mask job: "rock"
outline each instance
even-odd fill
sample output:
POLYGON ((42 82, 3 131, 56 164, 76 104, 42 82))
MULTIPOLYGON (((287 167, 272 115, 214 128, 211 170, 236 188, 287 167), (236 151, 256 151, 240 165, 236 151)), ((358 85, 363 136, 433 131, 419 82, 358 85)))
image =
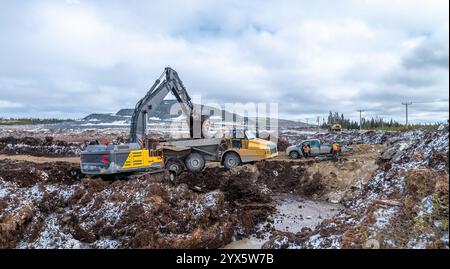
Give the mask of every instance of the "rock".
POLYGON ((402 139, 401 137, 391 137, 393 138, 389 138, 386 142, 388 145, 392 145, 396 143, 402 139))
POLYGON ((292 243, 296 241, 296 237, 295 234, 287 232, 279 232, 271 238, 267 242, 263 244, 262 249, 287 249, 292 243))
POLYGON ((378 249, 380 248, 380 244, 378 240, 374 239, 370 239, 365 242, 364 247, 366 249, 378 249))
POLYGON ((391 160, 393 157, 397 152, 397 148, 395 147, 391 147, 389 148, 383 152, 383 154, 379 157, 383 160, 391 160))

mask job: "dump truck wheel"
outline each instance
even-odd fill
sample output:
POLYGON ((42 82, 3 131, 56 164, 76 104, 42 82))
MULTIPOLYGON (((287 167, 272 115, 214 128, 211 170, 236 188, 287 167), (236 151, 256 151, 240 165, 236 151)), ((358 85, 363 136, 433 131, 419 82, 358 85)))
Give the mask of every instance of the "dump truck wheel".
POLYGON ((294 159, 298 159, 300 155, 299 154, 297 151, 293 151, 289 153, 290 158, 294 159))
POLYGON ((238 154, 233 152, 229 152, 224 156, 224 160, 223 163, 226 169, 230 169, 238 166, 241 164, 241 160, 238 154))
POLYGON ((171 159, 173 160, 168 160, 165 166, 168 171, 172 172, 177 176, 181 174, 184 168, 182 163, 180 161, 171 159))
POLYGON ((202 171, 205 166, 205 161, 202 155, 198 153, 193 152, 188 155, 185 160, 185 164, 187 169, 192 172, 198 172, 202 171))

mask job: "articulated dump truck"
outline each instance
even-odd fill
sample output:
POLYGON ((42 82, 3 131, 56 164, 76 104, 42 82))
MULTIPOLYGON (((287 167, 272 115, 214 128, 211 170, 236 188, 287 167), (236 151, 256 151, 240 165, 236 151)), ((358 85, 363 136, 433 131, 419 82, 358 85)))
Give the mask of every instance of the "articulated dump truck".
POLYGON ((234 129, 228 137, 216 138, 205 138, 202 133, 199 138, 195 138, 193 125, 194 120, 201 120, 201 130, 204 130, 203 126, 207 126, 208 118, 198 114, 194 109, 193 103, 177 73, 172 69, 168 67, 147 93, 137 104, 132 117, 131 123, 129 143, 118 145, 88 145, 82 153, 80 158, 81 170, 85 175, 96 176, 119 175, 142 171, 158 171, 166 169, 176 176, 186 169, 192 172, 198 172, 203 170, 207 161, 219 162, 227 168, 230 169, 243 163, 258 161, 274 157, 278 155, 276 144, 272 142, 257 138, 249 131, 244 129, 234 129), (155 141, 147 136, 147 118, 152 111, 156 110, 163 100, 169 93, 173 94, 180 105, 190 127, 190 138, 165 141, 155 141), (164 75, 165 79, 161 81, 164 75))

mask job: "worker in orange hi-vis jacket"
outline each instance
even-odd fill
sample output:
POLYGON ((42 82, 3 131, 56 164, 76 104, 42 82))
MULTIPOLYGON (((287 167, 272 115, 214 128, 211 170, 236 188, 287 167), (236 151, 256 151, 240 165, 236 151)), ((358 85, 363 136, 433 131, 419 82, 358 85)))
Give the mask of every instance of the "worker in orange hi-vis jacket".
POLYGON ((338 143, 334 143, 332 146, 332 150, 333 158, 336 158, 337 159, 339 155, 340 151, 340 145, 338 143))
POLYGON ((303 147, 303 151, 304 155, 306 158, 310 157, 310 152, 311 148, 310 148, 309 144, 305 144, 303 147))

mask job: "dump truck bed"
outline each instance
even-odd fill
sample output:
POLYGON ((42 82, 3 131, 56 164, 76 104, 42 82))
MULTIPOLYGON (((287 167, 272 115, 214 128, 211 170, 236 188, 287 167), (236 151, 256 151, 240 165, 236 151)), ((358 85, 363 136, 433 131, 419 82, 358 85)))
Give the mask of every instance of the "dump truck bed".
POLYGON ((220 144, 222 140, 221 138, 211 138, 209 139, 194 139, 176 140, 161 142, 159 143, 165 148, 173 148, 174 150, 178 149, 179 150, 184 150, 189 149, 193 147, 215 146, 221 145, 220 144))
POLYGON ((211 138, 209 139, 192 139, 174 140, 170 141, 160 142, 160 145, 162 145, 165 156, 170 156, 182 159, 186 156, 192 151, 200 152, 204 156, 205 160, 212 161, 220 161, 220 153, 218 149, 221 143, 222 139, 220 138, 211 138))

